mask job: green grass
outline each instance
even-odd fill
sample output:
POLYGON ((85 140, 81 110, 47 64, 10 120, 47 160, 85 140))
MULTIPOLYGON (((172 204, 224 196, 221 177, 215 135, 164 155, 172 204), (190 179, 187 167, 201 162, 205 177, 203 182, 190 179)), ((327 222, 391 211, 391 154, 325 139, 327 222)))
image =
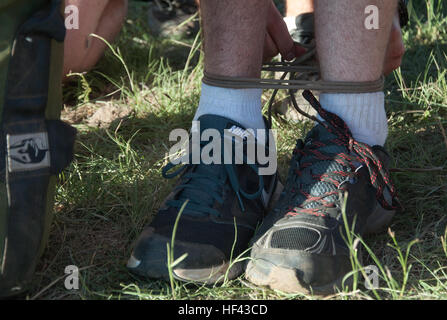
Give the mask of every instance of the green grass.
MULTIPOLYGON (((95 110, 105 104, 131 107, 132 113, 124 119, 115 121, 108 129, 90 128, 82 122, 75 125, 79 130, 75 161, 60 177, 55 208, 55 216, 47 249, 39 265, 29 297, 39 299, 310 299, 317 297, 286 294, 253 286, 243 278, 210 287, 177 282, 151 281, 131 275, 124 267, 132 249, 132 242, 152 218, 174 183, 161 178, 161 168, 165 163, 170 144, 168 140, 169 132, 176 128, 188 128, 198 102, 202 67, 198 38, 159 39, 151 36, 145 21, 144 2, 131 2, 130 15, 119 38, 94 70, 84 75, 73 75, 74 82, 64 87, 66 109, 73 111, 88 108, 95 110), (80 290, 70 292, 64 288, 64 269, 68 264, 80 267, 80 290)), ((407 50, 401 69, 386 79, 386 97, 390 131, 387 147, 393 158, 392 167, 398 170, 392 174, 405 210, 394 217, 390 232, 366 238, 363 265, 376 264, 380 270, 380 289, 365 290, 361 276, 355 290, 342 292, 329 298, 334 299, 447 299, 447 136, 447 84, 445 76, 447 68, 447 5, 442 0, 412 1, 410 26, 403 31, 407 50)), ((304 137, 310 123, 289 123, 275 120, 275 128, 279 130, 278 150, 280 171, 284 178, 295 139, 304 137)), ((354 271, 361 275, 359 262, 353 257, 354 271)))

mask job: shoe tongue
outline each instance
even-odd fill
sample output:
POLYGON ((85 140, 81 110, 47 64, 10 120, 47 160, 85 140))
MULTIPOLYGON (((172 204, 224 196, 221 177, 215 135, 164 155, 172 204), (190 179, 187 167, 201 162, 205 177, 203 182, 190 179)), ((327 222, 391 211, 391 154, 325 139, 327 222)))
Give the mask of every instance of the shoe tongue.
POLYGON ((193 121, 191 132, 194 133, 200 132, 200 137, 204 131, 208 129, 212 129, 217 130, 220 134, 222 138, 231 138, 231 136, 239 136, 243 141, 246 137, 249 141, 253 141, 256 145, 261 146, 267 146, 271 138, 269 130, 266 130, 263 134, 259 136, 259 132, 254 129, 247 129, 243 126, 235 121, 221 116, 213 115, 204 115, 199 117, 197 121, 193 121), (227 131, 227 135, 225 135, 225 131, 227 131), (248 138, 253 138, 253 140, 248 138))
MULTIPOLYGON (((217 130, 223 139, 225 130, 236 131, 242 133, 246 131, 241 125, 227 118, 214 115, 203 115, 193 122, 191 130, 192 135, 199 134, 199 140, 205 130, 210 129, 217 130)), ((195 177, 190 180, 189 184, 201 185, 208 188, 208 192, 215 192, 218 190, 212 190, 215 185, 210 182, 210 178, 213 180, 220 180, 224 172, 224 166, 221 164, 217 164, 207 165, 201 164, 194 167, 193 173, 201 175, 203 177, 195 177)), ((205 206, 213 206, 214 199, 205 193, 194 189, 184 189, 179 195, 179 199, 191 199, 194 203, 200 199, 201 204, 205 206)))
MULTIPOLYGON (((309 193, 313 196, 320 196, 323 194, 334 190, 335 186, 329 183, 321 181, 315 182, 311 175, 312 174, 321 175, 327 173, 331 173, 344 170, 343 166, 335 161, 329 160, 322 160, 313 163, 311 171, 306 170, 306 174, 302 176, 301 180, 303 184, 302 186, 303 190, 309 193)), ((309 145, 314 141, 322 142, 322 146, 318 147, 318 151, 331 154, 344 153, 348 152, 346 146, 337 144, 329 140, 337 139, 338 137, 327 130, 326 127, 320 124, 316 124, 312 130, 308 134, 305 140, 305 145, 309 145)), ((310 153, 301 159, 302 163, 314 158, 313 154, 310 153)), ((315 208, 318 203, 311 202, 304 207, 306 208, 315 208)), ((331 201, 335 201, 336 196, 330 196, 325 199, 331 201)), ((305 199, 301 197, 303 201, 305 199)))
POLYGON ((232 120, 227 118, 215 115, 204 115, 199 117, 197 121, 193 122, 192 132, 200 130, 200 133, 208 129, 214 129, 218 131, 223 135, 225 129, 230 129, 231 131, 236 130, 242 132, 246 132, 246 130, 243 126, 232 120))
POLYGON ((321 151, 332 153, 342 152, 346 151, 344 145, 338 145, 330 141, 338 138, 336 135, 328 131, 325 126, 320 124, 316 124, 312 130, 308 134, 305 140, 305 144, 309 144, 313 141, 317 141, 322 142, 326 144, 326 146, 320 148, 321 151))
MULTIPOLYGON (((307 139, 310 138, 314 140, 316 139, 320 141, 323 140, 331 139, 336 138, 336 136, 327 130, 325 126, 321 125, 320 123, 316 123, 315 125, 308 134, 307 139)), ((327 122, 322 122, 325 123, 327 122)))
MULTIPOLYGON (((270 140, 269 133, 266 129, 263 135, 259 135, 259 131, 252 129, 247 129, 240 124, 230 119, 221 116, 213 115, 204 115, 199 117, 197 121, 193 121, 191 133, 196 135, 200 132, 200 138, 205 130, 213 129, 219 132, 221 138, 228 142, 239 144, 242 143, 255 143, 257 147, 266 147, 266 146, 270 140)), ((224 147, 223 143, 221 147, 224 147)), ((222 150, 223 153, 226 150, 222 150)))
MULTIPOLYGON (((178 200, 184 200, 189 199, 191 203, 197 206, 212 207, 215 199, 210 194, 222 192, 218 188, 222 188, 222 184, 225 180, 226 171, 224 164, 207 164, 201 163, 193 166, 189 172, 192 176, 186 183, 190 186, 183 189, 178 195, 178 200)), ((200 140, 205 130, 210 129, 217 130, 223 140, 225 136, 225 129, 234 135, 238 135, 242 138, 251 133, 238 123, 230 119, 224 117, 213 115, 203 115, 193 122, 191 130, 192 140, 196 139, 200 140)), ((187 208, 184 212, 188 213, 194 213, 195 211, 187 208)), ((221 147, 225 145, 222 142, 221 147)))

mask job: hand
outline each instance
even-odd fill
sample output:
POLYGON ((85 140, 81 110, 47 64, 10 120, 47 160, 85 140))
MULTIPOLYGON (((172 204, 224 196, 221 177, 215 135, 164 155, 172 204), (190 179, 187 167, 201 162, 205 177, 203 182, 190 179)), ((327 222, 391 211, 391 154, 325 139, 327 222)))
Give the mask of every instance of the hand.
POLYGON ((402 37, 402 33, 398 14, 397 13, 393 20, 392 28, 389 41, 385 59, 384 63, 384 67, 383 71, 384 75, 388 75, 394 70, 400 67, 405 51, 405 49, 402 37))
POLYGON ((290 35, 282 16, 276 7, 273 1, 271 1, 267 21, 267 27, 264 45, 263 61, 268 62, 279 53, 284 59, 289 61, 304 54, 306 50, 294 42, 290 35))

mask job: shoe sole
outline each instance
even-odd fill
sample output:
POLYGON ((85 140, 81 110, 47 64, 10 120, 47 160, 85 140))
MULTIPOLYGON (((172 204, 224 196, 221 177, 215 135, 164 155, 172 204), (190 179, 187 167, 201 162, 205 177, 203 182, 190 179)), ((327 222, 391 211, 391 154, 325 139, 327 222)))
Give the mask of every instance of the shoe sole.
MULTIPOLYGON (((172 273, 172 278, 185 282, 192 282, 201 284, 210 285, 223 282, 225 279, 234 279, 243 272, 244 268, 243 263, 234 263, 230 266, 229 261, 218 266, 214 266, 209 268, 193 269, 173 268, 172 273)), ((170 280, 170 275, 169 270, 166 266, 166 264, 160 263, 154 263, 149 267, 139 269, 141 261, 137 259, 132 255, 127 264, 127 268, 135 274, 146 277, 156 279, 162 279, 168 281, 170 280)), ((166 260, 166 252, 163 252, 157 261, 166 260)), ((166 245, 166 241, 160 240, 159 243, 160 246, 166 245)))
MULTIPOLYGON (((175 279, 185 282, 192 282, 200 284, 210 285, 222 283, 226 280, 232 280, 238 277, 244 272, 246 263, 243 261, 231 262, 227 261, 218 266, 214 266, 207 268, 195 269, 173 268, 172 275, 175 279)), ((144 268, 139 268, 142 262, 132 255, 128 261, 127 268, 136 274, 150 278, 170 280, 170 276, 169 271, 166 267, 167 258, 165 250, 152 250, 151 261, 155 261, 144 268)), ((266 210, 270 210, 279 197, 284 187, 278 178, 273 192, 266 210)), ((151 240, 153 248, 166 248, 166 243, 170 243, 170 238, 169 240, 163 237, 155 237, 151 240)))
MULTIPOLYGON (((244 271, 246 263, 243 261, 238 262, 231 263, 229 262, 225 263, 218 267, 199 269, 180 269, 180 268, 173 270, 173 276, 178 280, 199 283, 209 285, 222 283, 226 280, 232 280, 241 275, 244 271)), ((284 187, 278 178, 275 187, 266 210, 269 212, 279 198, 284 187)))
MULTIPOLYGON (((256 285, 261 286, 268 287, 273 290, 278 290, 287 293, 302 293, 308 295, 319 295, 324 296, 335 293, 344 287, 352 288, 353 278, 351 277, 345 280, 345 274, 342 276, 327 284, 319 286, 310 286, 303 282, 298 275, 301 270, 282 267, 263 259, 259 261, 252 259, 247 263, 246 274, 247 280, 256 285)), ((396 211, 388 211, 378 205, 373 214, 368 218, 367 227, 364 232, 364 235, 374 234, 384 231, 389 225, 396 211)), ((358 250, 359 256, 361 262, 360 240, 355 245, 354 249, 358 250)))
MULTIPOLYGON (((246 263, 243 261, 231 263, 227 262, 218 267, 199 269, 180 269, 180 268, 173 270, 173 275, 177 280, 193 282, 209 285, 222 283, 226 280, 232 280, 241 275, 244 271, 246 263)), ((266 210, 270 211, 279 198, 284 187, 278 178, 275 187, 266 210)))

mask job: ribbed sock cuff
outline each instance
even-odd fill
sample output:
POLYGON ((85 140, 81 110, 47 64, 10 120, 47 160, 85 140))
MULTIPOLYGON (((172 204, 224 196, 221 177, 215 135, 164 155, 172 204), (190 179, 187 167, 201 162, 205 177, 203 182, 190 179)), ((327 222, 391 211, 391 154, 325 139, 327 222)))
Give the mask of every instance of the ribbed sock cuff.
POLYGON ((374 93, 350 94, 330 94, 324 93, 320 95, 320 103, 324 109, 336 114, 343 119, 350 129, 354 139, 372 146, 375 145, 384 145, 388 134, 388 129, 387 118, 384 105, 384 92, 376 92, 374 93))
POLYGON ((231 119, 236 122, 239 123, 247 129, 265 129, 265 124, 262 116, 261 107, 261 103, 262 89, 234 89, 211 86, 202 83, 202 91, 199 106, 194 117, 194 120, 205 114, 217 115, 231 119))

